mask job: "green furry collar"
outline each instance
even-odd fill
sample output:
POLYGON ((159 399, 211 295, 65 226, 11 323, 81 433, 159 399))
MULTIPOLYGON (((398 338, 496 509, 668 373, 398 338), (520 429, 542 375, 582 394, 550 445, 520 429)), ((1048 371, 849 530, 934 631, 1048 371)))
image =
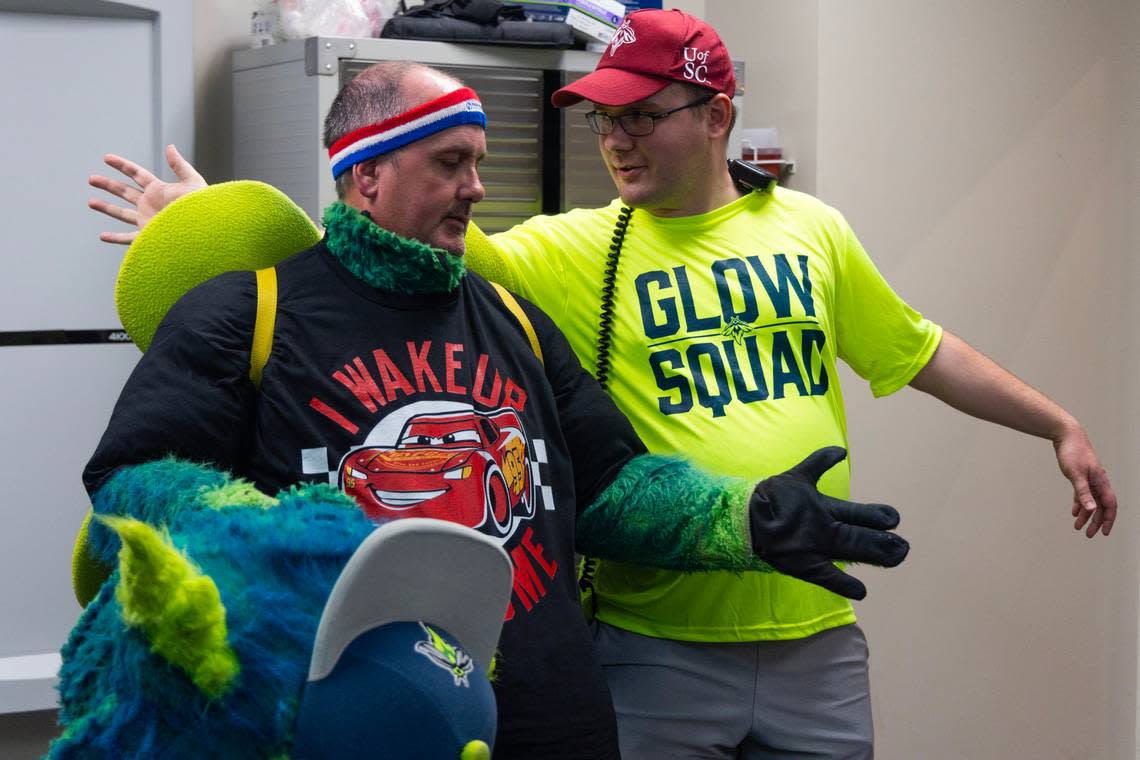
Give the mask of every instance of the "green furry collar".
POLYGON ((391 293, 414 295, 450 293, 457 288, 466 271, 463 257, 433 248, 421 242, 404 238, 380 227, 358 210, 338 201, 328 207, 323 214, 327 246, 333 256, 355 276, 372 287, 391 293))

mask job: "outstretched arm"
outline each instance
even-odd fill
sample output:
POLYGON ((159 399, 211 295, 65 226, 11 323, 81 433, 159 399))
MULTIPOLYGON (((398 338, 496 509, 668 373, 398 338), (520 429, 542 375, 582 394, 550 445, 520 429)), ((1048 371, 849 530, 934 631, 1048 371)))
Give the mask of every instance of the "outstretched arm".
POLYGON ((207 182, 179 152, 173 144, 166 147, 166 160, 179 181, 171 183, 161 180, 145 168, 126 158, 113 154, 104 155, 104 162, 132 182, 127 182, 100 175, 93 175, 88 179, 91 186, 109 193, 126 202, 128 206, 124 207, 106 201, 100 198, 93 198, 88 201, 89 208, 137 228, 126 232, 102 232, 99 237, 104 242, 127 245, 131 243, 143 227, 160 211, 173 201, 184 195, 207 186, 207 182))
POLYGON ((899 513, 887 505, 853 503, 826 496, 815 487, 821 475, 847 455, 841 447, 819 449, 791 470, 753 484, 740 479, 712 476, 679 459, 648 454, 631 458, 596 500, 580 514, 577 523, 577 549, 590 556, 687 572, 706 570, 776 570, 850 598, 861 599, 867 595, 864 584, 835 567, 834 561, 853 561, 888 567, 899 565, 910 551, 907 541, 889 531, 898 526, 899 513))
POLYGON ((909 385, 934 396, 953 407, 973 416, 1052 441, 1060 469, 1073 486, 1072 511, 1075 530, 1086 528, 1086 535, 1091 538, 1100 530, 1106 537, 1110 533, 1117 514, 1117 499, 1107 475, 1085 431, 1078 421, 1063 408, 948 331, 944 331, 941 343, 928 364, 915 376, 909 385))

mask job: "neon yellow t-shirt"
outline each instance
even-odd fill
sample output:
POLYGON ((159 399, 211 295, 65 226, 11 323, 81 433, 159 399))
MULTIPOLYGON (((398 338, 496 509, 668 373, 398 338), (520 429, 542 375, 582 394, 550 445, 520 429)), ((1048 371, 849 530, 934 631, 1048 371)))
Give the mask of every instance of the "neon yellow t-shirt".
MULTIPOLYGON (((660 218, 635 210, 625 238, 616 279, 613 338, 608 390, 652 452, 681 455, 715 473, 756 479, 785 470, 819 447, 847 444, 844 406, 836 369, 837 355, 868 381, 877 397, 904 387, 931 357, 941 338, 941 329, 913 310, 890 289, 839 213, 808 195, 778 188, 752 193, 709 213, 681 218, 660 218)), ((737 641, 799 638, 855 620, 849 601, 816 586, 776 573, 706 573, 690 575, 602 561, 594 578, 598 617, 611 624, 647 635, 694 641, 737 641)), ((594 371, 600 301, 605 261, 621 202, 606 207, 535 218, 490 238, 491 252, 471 235, 470 266, 538 304, 560 326, 587 370, 594 371)), ((840 498, 849 496, 849 467, 846 460, 824 475, 820 490, 840 498)))

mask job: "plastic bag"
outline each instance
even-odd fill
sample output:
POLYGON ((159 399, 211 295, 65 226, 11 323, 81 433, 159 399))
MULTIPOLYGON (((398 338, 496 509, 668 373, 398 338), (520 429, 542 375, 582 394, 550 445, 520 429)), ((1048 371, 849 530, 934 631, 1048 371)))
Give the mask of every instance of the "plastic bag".
POLYGON ((399 4, 399 0, 361 0, 362 7, 371 24, 371 36, 378 37, 387 21, 395 15, 399 4))
POLYGON ((277 0, 280 17, 280 28, 285 39, 300 39, 314 36, 365 37, 372 36, 372 22, 364 8, 365 0, 277 0))

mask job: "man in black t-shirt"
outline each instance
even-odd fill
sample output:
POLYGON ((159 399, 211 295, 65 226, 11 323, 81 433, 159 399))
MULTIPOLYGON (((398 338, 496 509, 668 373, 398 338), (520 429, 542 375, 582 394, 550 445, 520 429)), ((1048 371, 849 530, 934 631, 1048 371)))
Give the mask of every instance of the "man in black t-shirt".
POLYGON ((891 532, 898 514, 883 505, 850 505, 818 494, 814 480, 843 456, 841 450, 822 450, 793 470, 757 484, 709 476, 679 460, 648 454, 626 419, 580 365, 559 330, 541 311, 463 269, 463 242, 472 207, 485 194, 476 169, 486 150, 483 113, 475 93, 439 71, 413 64, 389 63, 364 71, 338 95, 327 118, 325 139, 341 199, 325 212, 325 239, 276 266, 277 300, 269 358, 255 384, 249 374, 261 286, 252 272, 228 272, 192 290, 170 310, 126 386, 83 478, 99 513, 124 510, 114 499, 145 498, 145 489, 106 488, 146 463, 170 454, 241 475, 269 494, 302 482, 326 482, 347 492, 376 520, 420 515, 464 523, 500 540, 514 564, 514 589, 501 639, 495 689, 500 710, 495 757, 617 757, 616 729, 610 700, 577 600, 573 552, 676 569, 779 570, 856 597, 864 588, 830 562, 848 559, 893 566, 906 557, 907 543, 891 532))

